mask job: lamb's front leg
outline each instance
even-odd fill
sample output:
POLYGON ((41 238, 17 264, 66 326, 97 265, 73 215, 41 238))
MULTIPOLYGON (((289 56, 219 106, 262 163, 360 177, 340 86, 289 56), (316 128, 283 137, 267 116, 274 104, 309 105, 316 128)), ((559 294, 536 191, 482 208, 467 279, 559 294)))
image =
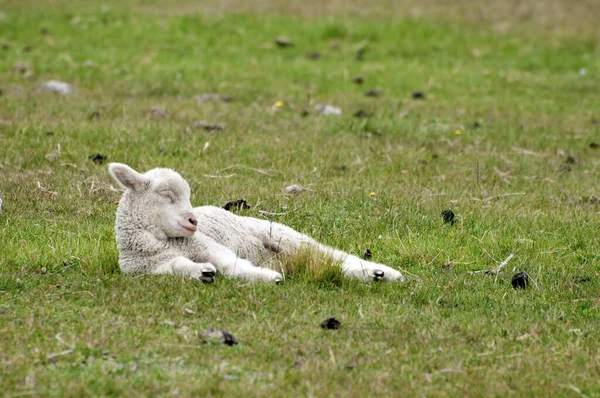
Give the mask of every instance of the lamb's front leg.
POLYGON ((205 283, 212 283, 216 274, 216 270, 215 266, 209 263, 197 263, 183 256, 178 256, 161 264, 153 270, 153 274, 173 274, 187 276, 205 283))
POLYGON ((278 283, 283 281, 283 277, 280 273, 267 268, 263 268, 256 266, 248 260, 238 257, 235 252, 213 240, 209 236, 204 236, 202 242, 206 247, 208 254, 208 261, 216 266, 217 270, 221 273, 228 276, 237 277, 249 281, 270 281, 278 283))

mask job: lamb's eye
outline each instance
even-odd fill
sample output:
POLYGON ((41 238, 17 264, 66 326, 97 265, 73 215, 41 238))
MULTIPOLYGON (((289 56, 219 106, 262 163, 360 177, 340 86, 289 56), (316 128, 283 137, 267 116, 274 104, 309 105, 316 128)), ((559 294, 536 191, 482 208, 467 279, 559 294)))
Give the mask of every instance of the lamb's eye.
POLYGON ((161 196, 167 199, 172 203, 175 203, 176 199, 175 195, 173 192, 169 191, 163 191, 159 193, 161 196))

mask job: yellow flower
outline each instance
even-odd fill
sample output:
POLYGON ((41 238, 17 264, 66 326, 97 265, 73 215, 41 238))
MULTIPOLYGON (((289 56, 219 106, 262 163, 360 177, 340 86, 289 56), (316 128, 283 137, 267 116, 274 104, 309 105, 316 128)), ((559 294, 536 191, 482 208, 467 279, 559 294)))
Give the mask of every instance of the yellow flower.
POLYGON ((283 102, 281 101, 276 101, 274 104, 275 107, 279 108, 283 106, 283 102))
POLYGON ((369 196, 370 195, 372 197, 376 196, 376 192, 370 192, 369 196))
POLYGON ((458 128, 455 132, 456 135, 461 135, 462 133, 463 132, 459 129, 458 128))

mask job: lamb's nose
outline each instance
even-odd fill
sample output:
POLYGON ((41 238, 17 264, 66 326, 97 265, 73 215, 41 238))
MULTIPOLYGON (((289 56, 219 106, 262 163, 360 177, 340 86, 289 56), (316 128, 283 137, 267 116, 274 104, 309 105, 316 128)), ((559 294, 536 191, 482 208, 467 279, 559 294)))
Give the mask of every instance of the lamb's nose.
POLYGON ((196 217, 190 216, 188 220, 192 225, 197 226, 197 220, 194 218, 196 217))

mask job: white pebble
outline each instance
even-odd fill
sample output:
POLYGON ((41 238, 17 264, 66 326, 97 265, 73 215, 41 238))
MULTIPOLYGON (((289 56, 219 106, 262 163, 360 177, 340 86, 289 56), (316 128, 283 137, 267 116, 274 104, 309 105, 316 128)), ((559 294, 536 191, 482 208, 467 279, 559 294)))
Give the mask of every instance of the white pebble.
POLYGON ((284 194, 292 194, 296 195, 301 193, 305 189, 299 185, 294 184, 285 188, 284 192, 286 193, 284 194))
POLYGON ((319 104, 315 106, 315 111, 320 113, 324 115, 341 115, 342 112, 340 108, 327 104, 319 104))
POLYGON ((40 88, 45 91, 56 93, 62 95, 68 95, 73 91, 72 86, 67 83, 54 80, 51 80, 41 84, 40 88))

